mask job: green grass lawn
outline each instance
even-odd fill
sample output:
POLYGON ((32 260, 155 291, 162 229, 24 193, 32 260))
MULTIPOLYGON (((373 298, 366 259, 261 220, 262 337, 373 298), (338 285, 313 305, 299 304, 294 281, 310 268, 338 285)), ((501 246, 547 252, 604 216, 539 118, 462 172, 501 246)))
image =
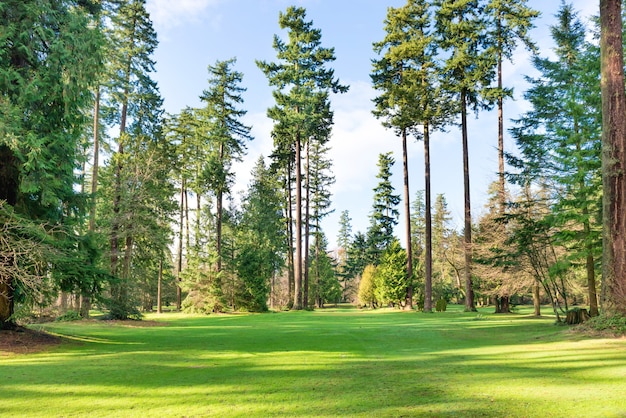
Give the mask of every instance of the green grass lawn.
POLYGON ((146 319, 163 322, 166 326, 122 326, 99 321, 45 324, 44 330, 67 337, 68 341, 42 354, 0 355, 0 417, 33 417, 116 416, 123 417, 234 417, 302 416, 335 417, 488 416, 507 417, 626 417, 626 339, 587 339, 553 323, 553 318, 535 319, 523 314, 491 315, 492 309, 481 310, 481 315, 461 312, 457 306, 447 312, 429 314, 393 311, 359 311, 355 309, 334 309, 254 315, 243 314, 201 317, 178 314, 149 315, 146 319))

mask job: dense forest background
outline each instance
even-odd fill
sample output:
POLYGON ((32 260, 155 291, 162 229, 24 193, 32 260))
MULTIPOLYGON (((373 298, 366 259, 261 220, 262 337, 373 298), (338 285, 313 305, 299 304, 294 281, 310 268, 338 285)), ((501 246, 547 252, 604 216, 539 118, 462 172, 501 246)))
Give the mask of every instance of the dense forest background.
POLYGON ((371 307, 392 306, 429 312, 454 301, 473 311, 477 304, 493 304, 497 312, 509 312, 512 305, 533 302, 538 316, 542 304, 549 304, 559 320, 574 306, 585 306, 591 316, 598 315, 603 301, 615 302, 613 281, 603 280, 603 133, 600 24, 583 24, 572 5, 563 2, 550 29, 555 48, 549 55, 538 49, 529 32, 538 14, 523 1, 489 0, 411 0, 380 18, 386 35, 372 46, 371 82, 377 93, 371 111, 403 144, 403 154, 380 153, 367 231, 353 231, 350 212, 341 211, 337 248, 330 248, 321 222, 333 211, 333 162, 329 157, 334 116, 331 99, 350 88, 335 76, 332 65, 336 57, 302 7, 289 7, 278 16, 278 27, 286 37, 274 37, 275 60, 255 62, 273 90, 273 105, 267 109, 274 146, 271 155, 259 156, 244 194, 234 197, 235 164, 246 154, 252 128, 244 123, 243 76, 234 57, 208 65, 207 85, 197 87, 201 105, 166 115, 154 72, 157 37, 143 0, 0 2, 0 328, 12 327, 17 320, 73 312, 87 318, 92 307, 105 310, 112 319, 140 318, 143 312, 166 307, 194 312, 263 311, 270 309, 304 309, 345 302, 371 307), (459 125, 463 151, 464 223, 460 230, 453 226, 444 193, 431 196, 429 150, 431 133, 459 125), (495 108, 499 116, 497 150, 499 169, 483 212, 472 214, 468 153, 471 141, 467 120, 495 108), (512 96, 501 70, 517 48, 530 49, 537 76, 528 77, 528 112, 512 117, 516 151, 504 150, 503 103, 512 96), (411 193, 408 182, 407 142, 416 140, 424 146, 424 189, 411 193), (402 162, 404 189, 396 192, 391 181, 393 166, 402 162), (395 232, 401 215, 406 227, 399 238, 395 232))

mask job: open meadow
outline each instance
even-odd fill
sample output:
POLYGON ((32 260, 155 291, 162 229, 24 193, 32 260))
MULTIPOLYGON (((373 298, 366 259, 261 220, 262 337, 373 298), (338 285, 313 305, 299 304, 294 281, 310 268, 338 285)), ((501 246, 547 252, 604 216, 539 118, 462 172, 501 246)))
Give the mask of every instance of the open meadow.
POLYGON ((0 417, 106 417, 257 417, 282 416, 335 417, 491 416, 496 417, 626 417, 626 339, 588 338, 561 326, 555 326, 551 317, 536 319, 522 313, 507 315, 491 315, 492 308, 481 310, 479 314, 462 312, 460 307, 451 307, 447 312, 429 314, 385 310, 373 311, 341 308, 302 312, 192 316, 174 313, 147 316, 145 321, 129 324, 94 320, 47 324, 35 326, 64 337, 63 342, 38 353, 20 354, 0 351, 0 417))

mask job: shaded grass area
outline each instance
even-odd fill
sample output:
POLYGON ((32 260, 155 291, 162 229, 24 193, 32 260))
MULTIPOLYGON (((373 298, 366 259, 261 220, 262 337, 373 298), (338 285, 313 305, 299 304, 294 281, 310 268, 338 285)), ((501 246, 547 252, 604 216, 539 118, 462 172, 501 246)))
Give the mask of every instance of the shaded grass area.
POLYGON ((321 417, 354 416, 396 417, 401 416, 497 416, 518 417, 626 416, 626 339, 587 339, 555 325, 552 318, 536 319, 521 314, 497 316, 482 310, 480 316, 455 309, 444 313, 426 314, 410 312, 330 309, 313 312, 291 312, 257 315, 230 315, 203 317, 172 314, 148 317, 168 325, 163 327, 127 327, 99 322, 54 323, 43 326, 47 331, 67 337, 64 344, 45 353, 0 357, 0 416, 217 416, 316 416, 321 417))

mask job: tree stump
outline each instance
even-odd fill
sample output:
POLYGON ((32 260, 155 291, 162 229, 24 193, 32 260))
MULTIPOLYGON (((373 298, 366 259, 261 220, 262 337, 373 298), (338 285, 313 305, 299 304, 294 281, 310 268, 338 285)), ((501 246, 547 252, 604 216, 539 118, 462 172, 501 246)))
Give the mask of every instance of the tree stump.
POLYGON ((591 318, 586 308, 574 308, 567 311, 566 319, 566 323, 570 325, 579 324, 584 322, 591 318))

